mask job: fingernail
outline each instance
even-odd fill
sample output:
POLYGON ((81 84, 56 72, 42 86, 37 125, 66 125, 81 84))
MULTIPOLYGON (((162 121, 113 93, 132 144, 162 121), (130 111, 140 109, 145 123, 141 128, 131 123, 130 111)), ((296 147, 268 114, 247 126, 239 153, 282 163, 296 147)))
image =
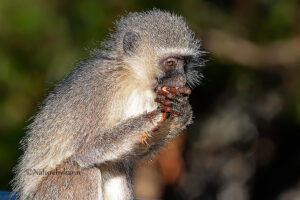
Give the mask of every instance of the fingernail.
POLYGON ((161 89, 166 92, 169 91, 166 89, 169 89, 165 86, 164 85, 161 89))

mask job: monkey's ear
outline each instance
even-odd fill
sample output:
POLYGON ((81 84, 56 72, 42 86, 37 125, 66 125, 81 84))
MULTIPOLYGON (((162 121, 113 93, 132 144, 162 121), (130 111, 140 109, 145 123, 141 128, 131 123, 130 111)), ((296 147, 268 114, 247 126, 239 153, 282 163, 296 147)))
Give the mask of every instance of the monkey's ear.
POLYGON ((141 39, 139 34, 135 32, 126 32, 123 39, 123 49, 125 53, 126 54, 130 55, 133 51, 134 52, 138 45, 138 41, 141 39))

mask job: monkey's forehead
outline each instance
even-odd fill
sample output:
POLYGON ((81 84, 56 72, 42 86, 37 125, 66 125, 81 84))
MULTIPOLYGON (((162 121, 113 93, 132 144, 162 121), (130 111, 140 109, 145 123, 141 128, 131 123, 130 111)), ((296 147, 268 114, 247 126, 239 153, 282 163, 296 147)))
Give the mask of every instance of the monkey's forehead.
POLYGON ((200 45, 199 41, 195 38, 194 33, 190 30, 185 21, 181 16, 164 11, 155 9, 150 11, 137 13, 130 13, 126 16, 120 19, 116 24, 116 28, 118 33, 120 33, 119 37, 122 38, 122 34, 125 34, 126 32, 133 31, 139 33, 141 37, 142 42, 149 43, 153 46, 168 48, 172 49, 177 48, 197 50, 199 49, 200 45))

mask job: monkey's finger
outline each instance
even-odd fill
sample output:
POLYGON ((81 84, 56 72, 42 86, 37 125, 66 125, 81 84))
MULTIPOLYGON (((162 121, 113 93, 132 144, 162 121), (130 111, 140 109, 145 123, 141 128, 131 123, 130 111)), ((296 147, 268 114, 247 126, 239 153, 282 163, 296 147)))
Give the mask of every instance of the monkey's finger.
POLYGON ((164 86, 162 87, 162 91, 164 91, 168 93, 170 93, 177 96, 181 96, 181 94, 179 90, 178 89, 180 88, 176 87, 172 87, 164 86))
POLYGON ((178 109, 171 107, 163 106, 165 107, 161 110, 170 116, 175 117, 179 117, 180 115, 180 113, 178 109))
POLYGON ((167 91, 162 90, 158 90, 160 91, 157 91, 157 97, 160 98, 164 98, 172 101, 180 97, 181 97, 183 96, 179 94, 179 91, 178 94, 174 94, 167 91))
POLYGON ((185 87, 171 87, 163 86, 162 89, 163 91, 167 91, 174 94, 178 96, 181 96, 181 94, 190 95, 191 93, 191 89, 187 87, 183 86, 185 87))
POLYGON ((178 112, 172 111, 171 114, 172 117, 179 117, 180 115, 180 113, 178 112))
POLYGON ((156 98, 165 99, 172 100, 170 99, 169 99, 165 96, 157 94, 156 98))
POLYGON ((148 138, 152 137, 150 133, 146 132, 144 134, 143 132, 140 136, 140 138, 137 142, 145 145, 149 145, 147 139, 148 141, 148 138))
POLYGON ((172 103, 173 102, 168 99, 160 98, 155 98, 155 100, 154 101, 158 103, 160 103, 166 106, 170 106, 172 103))
POLYGON ((161 118, 161 119, 156 123, 161 124, 169 117, 169 114, 167 113, 162 113, 161 118))
POLYGON ((183 86, 184 87, 176 87, 162 86, 161 89, 162 90, 166 92, 171 92, 169 93, 176 94, 178 96, 180 96, 180 94, 190 95, 191 93, 191 89, 187 87, 183 86))
POLYGON ((159 107, 162 112, 171 112, 172 111, 171 107, 162 105, 160 106, 159 107))
POLYGON ((172 99, 173 99, 173 96, 170 92, 162 90, 157 90, 157 94, 160 95, 161 95, 167 98, 172 99))
POLYGON ((154 120, 153 118, 149 118, 150 123, 154 125, 153 126, 152 131, 155 131, 159 129, 161 125, 161 124, 165 122, 165 120, 169 118, 170 114, 166 112, 160 112, 159 114, 159 118, 157 118, 154 120))
POLYGON ((187 87, 179 87, 178 89, 181 94, 190 95, 191 93, 191 89, 187 87))

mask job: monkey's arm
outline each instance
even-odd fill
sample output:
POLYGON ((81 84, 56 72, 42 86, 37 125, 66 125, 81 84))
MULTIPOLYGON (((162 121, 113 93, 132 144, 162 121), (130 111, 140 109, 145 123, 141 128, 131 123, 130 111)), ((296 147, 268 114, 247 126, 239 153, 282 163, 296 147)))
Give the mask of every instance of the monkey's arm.
MULTIPOLYGON (((71 159, 75 161, 82 167, 88 167, 96 164, 100 164, 107 161, 119 160, 125 157, 133 154, 142 133, 149 132, 154 128, 153 124, 149 120, 149 114, 142 114, 142 115, 126 120, 117 125, 113 128, 103 133, 88 141, 82 141, 75 154, 71 159)), ((160 118, 162 113, 158 111, 153 117, 156 119, 160 118)))
POLYGON ((165 88, 168 90, 162 89, 157 90, 158 97, 155 101, 161 104, 155 111, 132 118, 131 118, 120 123, 110 130, 103 133, 97 136, 88 142, 82 141, 76 153, 72 158, 82 167, 86 167, 102 163, 108 161, 119 160, 125 157, 147 154, 149 148, 156 149, 170 138, 174 137, 188 125, 191 123, 192 115, 192 110, 190 105, 188 102, 188 97, 183 95, 190 92, 177 90, 171 90, 175 88, 165 88))

